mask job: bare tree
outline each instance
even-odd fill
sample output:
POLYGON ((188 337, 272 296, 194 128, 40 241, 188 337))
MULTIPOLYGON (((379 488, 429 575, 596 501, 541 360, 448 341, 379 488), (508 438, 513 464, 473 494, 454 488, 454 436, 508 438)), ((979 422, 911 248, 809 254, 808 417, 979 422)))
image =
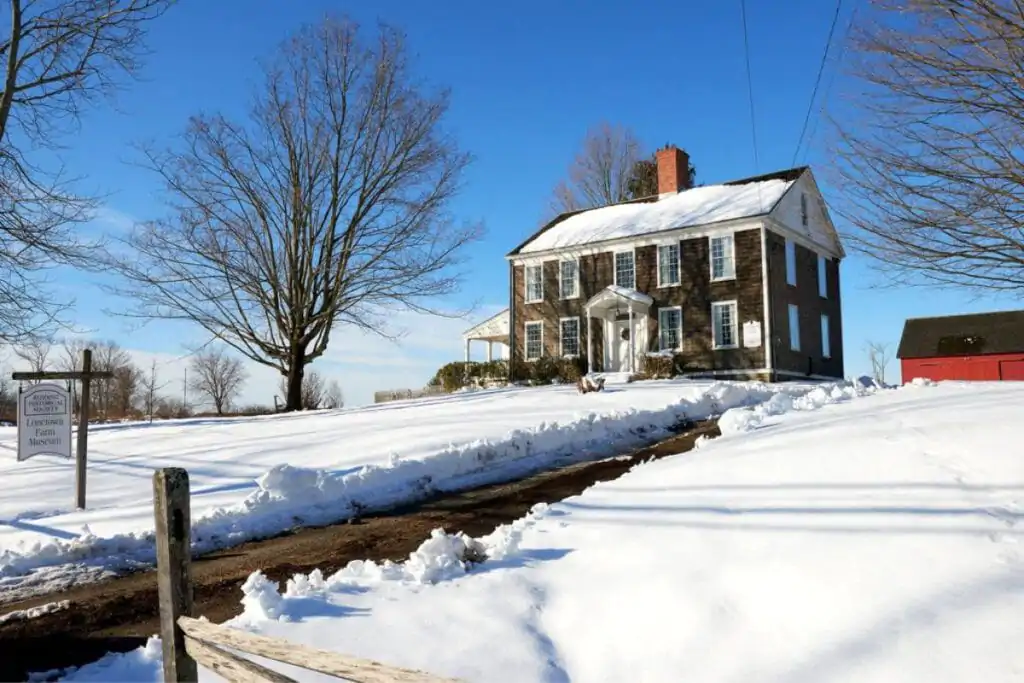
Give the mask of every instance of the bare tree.
POLYGON ((1024 13, 1021 2, 1006 0, 951 0, 933 3, 916 0, 872 0, 864 21, 853 27, 854 74, 859 80, 855 99, 836 122, 839 181, 848 201, 834 208, 857 229, 849 235, 852 246, 878 261, 879 266, 895 283, 960 286, 983 291, 1003 290, 1024 293, 1024 13))
POLYGON ((481 233, 477 226, 455 226, 448 210, 469 159, 441 127, 448 107, 448 94, 428 92, 409 75, 403 36, 386 26, 371 40, 361 40, 355 23, 330 20, 299 32, 265 70, 265 88, 258 92, 247 122, 234 122, 222 116, 198 116, 190 122, 181 149, 149 154, 150 165, 164 179, 176 211, 172 218, 139 227, 128 242, 134 252, 115 264, 130 286, 116 290, 138 303, 134 316, 191 320, 251 360, 277 369, 287 379, 286 410, 301 407, 304 366, 323 354, 337 325, 345 323, 387 335, 385 310, 402 307, 439 313, 430 303, 456 290, 461 248, 481 233))
MULTIPOLYGON (((301 395, 301 409, 306 410, 315 410, 325 407, 324 404, 327 397, 325 380, 319 373, 314 370, 310 370, 304 374, 301 395)), ((282 378, 280 390, 281 388, 282 394, 287 388, 287 378, 282 378)))
POLYGON ((338 381, 332 379, 327 385, 324 395, 323 408, 333 410, 344 407, 344 398, 342 390, 338 381))
POLYGON ((139 397, 142 386, 143 372, 131 362, 115 369, 110 392, 110 404, 113 414, 118 417, 125 418, 132 416, 136 401, 139 397))
POLYGON ((140 377, 140 396, 144 415, 152 422, 159 398, 157 393, 162 390, 166 384, 158 382, 157 365, 155 358, 151 363, 150 371, 140 377))
POLYGON ((117 342, 110 340, 105 341, 87 341, 86 346, 92 350, 92 370, 114 373, 114 377, 94 380, 90 406, 101 419, 108 419, 111 409, 118 410, 118 373, 124 369, 132 366, 132 360, 130 354, 119 346, 117 342))
POLYGON ((890 350, 889 345, 878 342, 868 341, 865 346, 872 369, 872 374, 874 379, 881 384, 885 384, 885 378, 886 368, 891 360, 890 350))
MULTIPOLYGON (((23 344, 14 347, 13 351, 16 356, 28 364, 28 370, 32 372, 42 372, 48 369, 52 346, 50 342, 39 338, 31 338, 23 344)), ((32 385, 39 381, 31 381, 32 385)))
POLYGON ((226 354, 223 348, 211 348, 193 355, 191 366, 193 378, 189 384, 190 388, 206 398, 213 404, 217 415, 222 415, 240 393, 247 376, 240 359, 226 354))
MULTIPOLYGON (((87 346, 87 341, 79 337, 67 337, 61 343, 61 353, 56 363, 57 370, 71 372, 81 370, 82 356, 82 352, 87 346)), ((78 394, 78 382, 71 382, 71 393, 72 403, 77 412, 79 403, 78 394)))
POLYGON ((89 257, 97 243, 83 240, 75 227, 92 216, 96 201, 75 192, 59 168, 46 169, 29 157, 31 150, 57 150, 61 134, 73 130, 85 108, 114 90, 120 76, 136 73, 146 24, 165 10, 174 0, 9 0, 8 22, 0 22, 0 339, 19 341, 49 331, 69 302, 59 300, 45 286, 46 271, 57 264, 94 265, 89 257))

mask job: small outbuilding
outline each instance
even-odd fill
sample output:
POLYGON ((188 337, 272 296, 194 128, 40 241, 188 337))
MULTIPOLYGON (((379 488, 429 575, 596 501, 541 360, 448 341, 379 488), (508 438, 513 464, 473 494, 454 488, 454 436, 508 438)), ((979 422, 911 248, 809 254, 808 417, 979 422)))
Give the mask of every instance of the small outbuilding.
POLYGON ((902 381, 906 383, 916 378, 924 378, 933 380, 1024 381, 1024 310, 909 319, 905 323, 897 355, 901 365, 902 381))

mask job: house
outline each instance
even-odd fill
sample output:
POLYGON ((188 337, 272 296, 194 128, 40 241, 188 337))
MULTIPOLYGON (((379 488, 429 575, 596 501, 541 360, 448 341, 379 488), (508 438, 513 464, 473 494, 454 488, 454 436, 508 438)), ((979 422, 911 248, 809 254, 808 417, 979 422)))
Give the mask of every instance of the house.
POLYGON ((768 379, 843 377, 844 372, 839 267, 845 253, 810 168, 802 167, 710 186, 685 188, 688 154, 673 145, 657 151, 658 195, 617 204, 559 215, 506 255, 510 269, 510 303, 508 329, 513 378, 523 374, 518 366, 546 356, 576 358, 587 372, 638 371, 640 357, 649 353, 672 355, 682 375, 768 379))
POLYGON ((904 384, 915 378, 937 380, 1011 380, 1024 381, 1024 310, 906 319, 897 354, 904 384))

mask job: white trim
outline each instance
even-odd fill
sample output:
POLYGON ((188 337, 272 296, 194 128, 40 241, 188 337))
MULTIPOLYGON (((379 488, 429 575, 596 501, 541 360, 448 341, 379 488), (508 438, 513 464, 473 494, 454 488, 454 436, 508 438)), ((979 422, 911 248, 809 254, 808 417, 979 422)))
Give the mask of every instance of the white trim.
POLYGON ((574 358, 579 357, 582 338, 580 316, 570 316, 568 317, 563 317, 559 319, 559 356, 563 358, 574 358), (568 355, 564 352, 564 331, 562 323, 570 320, 575 321, 577 336, 576 341, 577 353, 568 355))
POLYGON ((710 236, 708 240, 709 272, 710 282, 732 281, 736 279, 736 242, 734 233, 729 235, 710 236), (713 249, 713 244, 715 240, 719 240, 724 238, 728 238, 731 246, 731 253, 730 260, 732 273, 729 275, 724 275, 719 277, 715 277, 714 272, 713 249))
POLYGON ((534 361, 544 356, 544 321, 524 321, 524 361, 534 361), (535 325, 540 327, 540 355, 533 357, 529 357, 529 337, 528 330, 531 325, 535 325))
POLYGON ((759 229, 766 217, 761 215, 755 219, 750 217, 717 223, 675 229, 635 236, 593 242, 588 244, 569 246, 541 251, 510 255, 506 255, 506 259, 517 265, 550 260, 561 255, 582 256, 621 251, 633 250, 640 247, 708 237, 759 229))
MULTIPOLYGON (((725 376, 743 374, 767 374, 773 371, 767 368, 755 368, 753 369, 730 369, 698 371, 686 373, 682 373, 679 377, 725 376)), ((842 377, 837 377, 814 374, 809 375, 793 371, 775 370, 774 374, 778 376, 782 376, 813 380, 834 382, 842 379, 842 377)))
POLYGON ((580 298, 581 294, 580 279, 580 258, 572 256, 564 256, 558 259, 558 283, 560 300, 574 300, 580 298), (562 291, 563 278, 562 275, 562 263, 571 262, 575 264, 575 294, 571 296, 565 296, 562 291))
POLYGON ((800 315, 799 306, 796 304, 788 304, 787 313, 788 318, 789 338, 790 350, 796 352, 801 352, 801 342, 800 315), (796 332, 796 336, 794 339, 794 326, 796 332))
POLYGON ((726 350, 739 348, 738 309, 738 299, 711 301, 712 350, 726 350), (731 324, 733 340, 733 344, 727 345, 722 345, 718 343, 717 327, 715 321, 714 311, 716 307, 723 307, 731 305, 733 314, 731 324))
POLYGON ((825 256, 819 253, 817 255, 817 268, 818 290, 819 298, 828 300, 828 274, 827 261, 825 256))
POLYGON ((677 287, 681 285, 682 256, 681 243, 678 241, 655 245, 656 261, 656 274, 657 288, 664 288, 677 287), (677 276, 675 282, 661 283, 661 252, 662 248, 672 248, 673 246, 676 250, 677 258, 677 276))
POLYGON ((798 270, 797 265, 796 243, 793 239, 786 238, 784 242, 785 277, 787 285, 793 287, 797 287, 799 281, 797 273, 798 270), (791 260, 790 255, 792 252, 792 270, 791 267, 791 260))
POLYGON ((772 334, 770 306, 770 299, 767 246, 767 229, 762 225, 760 232, 761 242, 761 253, 763 316, 764 337, 762 341, 764 345, 765 365, 769 372, 773 369, 772 334))
POLYGON ((773 232, 783 238, 794 241, 798 244, 812 251, 819 253, 824 253, 833 258, 842 259, 844 255, 836 250, 835 246, 821 243, 812 239, 812 236, 800 232, 789 227, 774 217, 769 216, 765 220, 766 227, 773 232))
POLYGON ((657 319, 658 327, 658 341, 659 351, 664 351, 668 350, 675 351, 682 351, 683 343, 683 319, 681 306, 666 306, 658 309, 658 315, 657 319), (666 311, 675 311, 679 313, 678 339, 679 345, 674 348, 662 348, 662 325, 661 314, 666 311))
POLYGON ((524 265, 524 303, 529 304, 540 303, 544 301, 544 283, 543 262, 535 264, 528 264, 524 265), (530 290, 530 278, 529 274, 531 269, 538 269, 540 272, 540 297, 535 299, 529 298, 530 290))
POLYGON ((637 269, 635 248, 631 248, 627 249, 620 249, 612 252, 612 257, 613 285, 618 286, 625 287, 629 289, 636 289, 637 275, 637 269), (617 272, 617 255, 627 253, 631 254, 633 275, 633 283, 627 287, 618 283, 617 272))
POLYGON ((822 338, 821 342, 822 350, 822 357, 826 359, 831 359, 831 322, 829 314, 825 313, 820 313, 820 319, 819 330, 822 338))

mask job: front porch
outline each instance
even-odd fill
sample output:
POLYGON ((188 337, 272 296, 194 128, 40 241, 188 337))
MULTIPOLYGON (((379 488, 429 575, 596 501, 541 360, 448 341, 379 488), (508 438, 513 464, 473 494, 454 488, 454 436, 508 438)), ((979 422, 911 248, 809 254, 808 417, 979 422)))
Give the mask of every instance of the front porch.
POLYGON ((510 322, 509 309, 506 309, 466 331, 463 335, 465 350, 465 362, 471 362, 471 343, 476 342, 482 342, 486 344, 486 361, 490 362, 496 359, 507 359, 509 355, 509 326, 510 322))
POLYGON ((650 309, 654 302, 651 297, 634 289, 611 285, 594 295, 584 306, 584 319, 587 325, 587 367, 589 372, 595 372, 595 360, 600 359, 603 372, 637 372, 637 356, 649 348, 650 322, 650 309), (600 348, 595 350, 595 338, 600 334, 600 348))

